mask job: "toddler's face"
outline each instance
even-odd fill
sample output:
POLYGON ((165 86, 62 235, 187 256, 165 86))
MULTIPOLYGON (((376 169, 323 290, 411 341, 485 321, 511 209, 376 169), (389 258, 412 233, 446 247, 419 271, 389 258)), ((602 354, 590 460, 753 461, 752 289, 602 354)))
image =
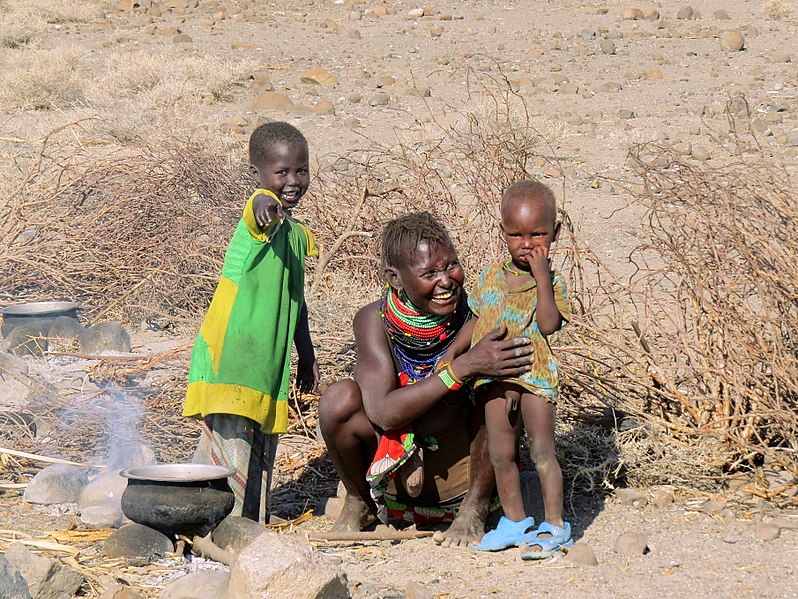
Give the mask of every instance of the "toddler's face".
POLYGON ((550 247, 559 232, 560 224, 552 217, 551 210, 547 209, 546 203, 535 198, 516 199, 505 212, 500 227, 503 238, 506 244, 514 266, 519 269, 526 271, 530 270, 528 259, 535 248, 543 248, 547 255, 550 247))
POLYGON ((251 166, 251 173, 255 178, 259 187, 273 192, 280 200, 285 210, 290 210, 296 206, 309 187, 310 180, 308 147, 303 144, 294 144, 278 143, 272 145, 268 154, 268 158, 260 164, 251 166))

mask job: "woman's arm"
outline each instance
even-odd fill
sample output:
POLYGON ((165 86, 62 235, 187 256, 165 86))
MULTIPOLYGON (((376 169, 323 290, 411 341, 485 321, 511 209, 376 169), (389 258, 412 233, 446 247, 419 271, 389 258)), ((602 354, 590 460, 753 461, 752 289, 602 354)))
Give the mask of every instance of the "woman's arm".
MULTIPOLYGON (((441 400, 450 390, 438 376, 433 375, 406 387, 399 387, 398 379, 389 344, 382 325, 377 303, 372 303, 360 310, 355 318, 354 327, 357 350, 357 363, 355 378, 361 389, 364 408, 371 422, 383 430, 393 429, 410 424, 441 400)), ((459 378, 468 378, 475 375, 504 376, 519 374, 526 371, 531 360, 529 341, 525 339, 503 340, 507 328, 488 335, 474 347, 451 362, 451 368, 459 378)))

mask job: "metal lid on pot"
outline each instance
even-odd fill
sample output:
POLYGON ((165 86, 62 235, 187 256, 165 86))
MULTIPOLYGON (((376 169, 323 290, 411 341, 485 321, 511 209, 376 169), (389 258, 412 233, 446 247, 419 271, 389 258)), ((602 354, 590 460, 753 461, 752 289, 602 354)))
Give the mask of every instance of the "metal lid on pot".
POLYGON ((32 302, 13 305, 0 308, 0 314, 11 316, 29 316, 53 314, 75 310, 78 306, 77 303, 64 301, 45 301, 41 302, 32 302))
POLYGON ((121 476, 129 479, 158 482, 197 482, 214 480, 226 478, 233 475, 236 471, 222 466, 201 464, 192 464, 164 464, 149 466, 129 468, 120 472, 121 476))

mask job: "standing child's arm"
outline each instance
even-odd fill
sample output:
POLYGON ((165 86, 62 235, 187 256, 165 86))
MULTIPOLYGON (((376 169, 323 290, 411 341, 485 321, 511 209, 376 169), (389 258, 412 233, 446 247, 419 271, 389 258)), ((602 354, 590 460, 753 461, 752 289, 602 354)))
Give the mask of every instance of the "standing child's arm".
POLYGON ((551 270, 548 255, 548 248, 540 246, 534 248, 526 258, 536 282, 537 288, 536 320, 540 334, 547 336, 559 330, 562 320, 562 316, 556 304, 551 277, 551 270))
POLYGON ((316 392, 318 389, 320 378, 319 368, 317 363, 310 333, 307 306, 304 300, 302 306, 298 319, 294 337, 294 341, 298 356, 298 361, 296 383, 298 389, 302 392, 316 392))

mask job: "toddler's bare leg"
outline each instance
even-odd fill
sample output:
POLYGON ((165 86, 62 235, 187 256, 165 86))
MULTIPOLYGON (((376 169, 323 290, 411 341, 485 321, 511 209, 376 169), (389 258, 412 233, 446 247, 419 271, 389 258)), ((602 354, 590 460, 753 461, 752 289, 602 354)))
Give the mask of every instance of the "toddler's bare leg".
POLYGON ((524 393, 521 400, 521 409, 525 428, 529 439, 530 453, 540 480, 545 510, 545 519, 548 523, 563 528, 563 477, 555 452, 554 420, 555 416, 555 406, 545 398, 531 393, 524 393))
POLYGON ((511 520, 518 522, 526 518, 520 487, 520 477, 516 461, 517 445, 520 429, 520 421, 517 411, 509 417, 506 408, 509 394, 521 395, 518 391, 505 385, 493 383, 489 389, 485 409, 485 415, 488 434, 488 450, 495 473, 497 488, 505 516, 511 520))

